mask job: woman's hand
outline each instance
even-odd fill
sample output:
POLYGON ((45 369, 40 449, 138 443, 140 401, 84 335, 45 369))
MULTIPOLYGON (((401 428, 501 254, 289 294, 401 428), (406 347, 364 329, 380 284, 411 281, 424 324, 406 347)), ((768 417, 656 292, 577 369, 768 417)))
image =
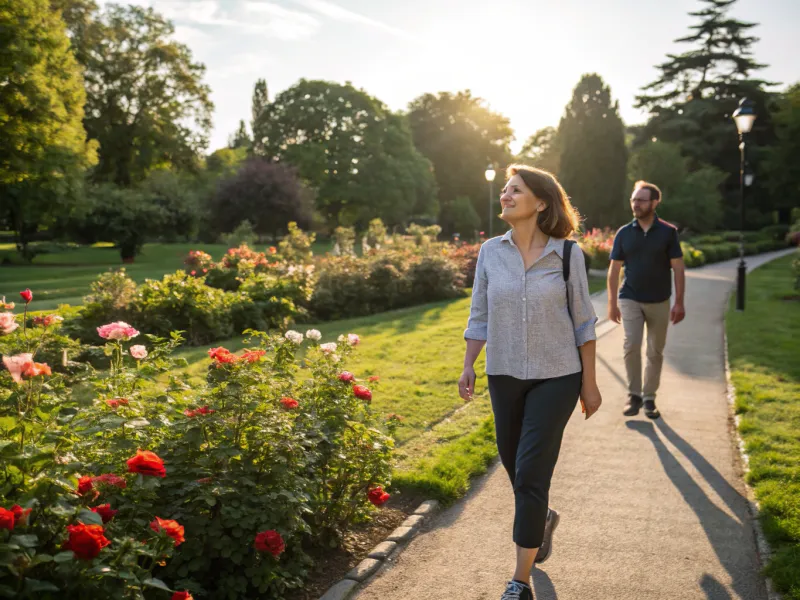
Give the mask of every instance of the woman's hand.
POLYGON ((460 397, 464 400, 468 402, 472 400, 476 378, 474 368, 470 367, 465 367, 458 383, 460 397))
POLYGON ((598 411, 602 403, 601 393, 595 381, 590 383, 584 382, 581 389, 580 395, 580 399, 585 416, 585 420, 589 418, 598 411))

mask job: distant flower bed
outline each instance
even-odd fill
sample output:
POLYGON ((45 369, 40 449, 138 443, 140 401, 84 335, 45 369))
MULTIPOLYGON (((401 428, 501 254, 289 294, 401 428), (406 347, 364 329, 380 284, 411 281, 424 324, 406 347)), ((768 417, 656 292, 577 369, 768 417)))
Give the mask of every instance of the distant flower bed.
MULTIPOLYGON (((102 324, 94 331, 110 367, 100 371, 68 359, 75 346, 58 319, 28 319, 27 311, 34 294, 26 289, 24 314, 15 316, 13 303, 2 302, 0 348, 5 368, 0 374, 0 460, 0 588, 5 596, 20 598, 167 598, 185 600, 195 595, 210 598, 289 598, 303 583, 310 565, 309 548, 336 546, 350 526, 387 501, 393 439, 380 431, 380 421, 370 406, 377 379, 363 380, 343 367, 360 339, 355 333, 320 346, 321 333, 288 331, 283 335, 249 331, 249 347, 236 354, 223 347, 210 348, 206 382, 192 390, 180 379, 166 379, 181 364, 171 356, 180 341, 178 334, 166 339, 148 334, 123 321, 102 324), (61 356, 59 363, 38 362, 49 347, 48 356, 61 356), (303 377, 298 352, 304 346, 303 377)), ((393 432, 400 417, 387 417, 387 431, 393 432)))

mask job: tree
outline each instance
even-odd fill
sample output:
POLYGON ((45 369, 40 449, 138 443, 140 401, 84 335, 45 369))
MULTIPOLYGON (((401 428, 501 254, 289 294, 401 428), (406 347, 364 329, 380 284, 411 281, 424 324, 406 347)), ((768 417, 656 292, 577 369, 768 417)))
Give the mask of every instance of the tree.
POLYGON ((462 196, 457 198, 444 209, 442 220, 451 224, 454 230, 453 233, 460 233, 461 239, 472 240, 476 238, 476 234, 481 226, 481 218, 477 213, 470 198, 462 196))
MULTIPOLYGON (((486 215, 487 189, 484 173, 489 163, 501 170, 511 162, 512 156, 508 146, 514 135, 507 118, 489 110, 482 99, 473 96, 469 90, 454 94, 446 92, 438 94, 424 94, 410 103, 408 116, 415 146, 433 164, 440 204, 440 220, 443 230, 448 234, 456 231, 452 216, 454 212, 451 205, 460 197, 468 197, 471 201, 477 215, 486 215)), ((488 216, 483 216, 480 221, 488 228, 488 216)))
POLYGON ((559 173, 561 148, 557 129, 553 127, 546 127, 539 130, 529 137, 523 146, 515 160, 521 163, 545 170, 555 174, 559 173))
POLYGON ((311 221, 313 203, 311 193, 303 188, 298 179, 294 168, 283 164, 273 163, 266 159, 258 157, 254 157, 247 160, 235 174, 221 181, 210 203, 211 221, 220 233, 230 233, 246 219, 252 224, 254 231, 261 235, 270 235, 275 238, 287 231, 289 222, 297 222, 301 228, 309 228, 311 221))
POLYGON ((95 161, 95 145, 87 143, 82 121, 85 95, 79 67, 70 51, 64 24, 59 15, 50 11, 46 0, 17 0, 0 6, 0 138, 0 215, 15 232, 17 248, 26 258, 30 258, 27 245, 31 235, 41 226, 51 224, 59 214, 69 210, 82 181, 83 171, 95 161))
POLYGON ((800 82, 789 88, 778 100, 775 116, 776 140, 766 151, 764 165, 759 179, 765 178, 769 183, 772 197, 779 214, 779 222, 790 224, 792 209, 800 206, 800 82))
POLYGON ((269 114, 268 110, 270 102, 266 80, 262 79, 258 79, 255 84, 252 98, 251 117, 251 127, 253 134, 253 147, 256 154, 264 154, 264 140, 268 133, 265 129, 268 127, 269 114))
POLYGON ((357 225, 363 229, 372 218, 380 217, 389 225, 402 224, 417 213, 435 208, 435 189, 429 163, 416 151, 404 117, 391 114, 381 102, 349 84, 342 85, 330 82, 302 80, 282 93, 260 113, 263 119, 256 128, 256 143, 263 143, 262 153, 266 158, 296 166, 300 177, 317 191, 317 210, 333 225, 357 225))
POLYGON ((627 150, 625 144, 625 129, 618 112, 618 102, 612 100, 611 91, 597 74, 584 75, 574 90, 572 98, 560 122, 558 132, 561 148, 559 178, 567 193, 586 221, 588 227, 617 226, 625 213, 627 150))
POLYGON ((704 165, 691 173, 688 172, 688 159, 682 156, 680 146, 663 142, 653 142, 637 149, 633 152, 628 163, 628 173, 630 188, 635 181, 643 179, 654 183, 661 188, 663 196, 658 210, 659 215, 680 228, 700 232, 712 231, 720 225, 723 213, 722 198, 719 188, 720 183, 725 179, 726 174, 711 166, 704 165))
POLYGON ((244 149, 248 150, 252 147, 253 141, 250 137, 244 120, 240 120, 239 127, 235 133, 230 136, 229 141, 229 148, 234 149, 244 148, 244 149))
POLYGON ((79 32, 73 31, 76 55, 84 67, 87 93, 85 126, 89 136, 100 142, 99 163, 94 173, 94 179, 126 186, 144 179, 151 170, 161 168, 195 169, 198 165, 198 155, 207 145, 213 106, 209 98, 210 90, 202 81, 206 67, 193 61, 188 47, 173 40, 174 26, 151 9, 110 5, 79 32))
MULTIPOLYGON (((700 0, 704 8, 689 14, 698 20, 689 35, 679 39, 675 43, 691 46, 684 53, 668 55, 668 60, 656 67, 661 73, 656 80, 644 87, 636 102, 636 107, 646 110, 651 118, 641 130, 636 145, 644 144, 653 139, 679 144, 684 155, 690 158, 689 169, 693 170, 707 164, 729 173, 725 186, 726 206, 735 206, 738 188, 739 155, 736 140, 736 131, 731 117, 741 98, 747 97, 756 102, 759 118, 750 137, 753 158, 759 154, 755 147, 771 144, 774 135, 769 110, 768 95, 764 88, 773 84, 754 77, 753 73, 766 67, 753 59, 752 45, 759 40, 750 33, 758 24, 735 20, 728 14, 737 0, 700 0)), ((769 194, 754 191, 753 197, 761 199, 764 210, 769 210, 769 194)))
POLYGON ((171 170, 159 170, 151 173, 139 188, 145 202, 150 203, 161 212, 161 232, 154 232, 149 228, 150 235, 158 235, 163 241, 170 242, 193 240, 197 236, 200 219, 199 207, 200 205, 195 180, 171 170))

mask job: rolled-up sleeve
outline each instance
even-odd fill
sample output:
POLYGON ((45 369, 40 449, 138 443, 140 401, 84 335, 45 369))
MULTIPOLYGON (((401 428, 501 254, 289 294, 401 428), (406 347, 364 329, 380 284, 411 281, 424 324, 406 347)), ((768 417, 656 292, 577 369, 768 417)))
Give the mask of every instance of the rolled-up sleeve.
POLYGON ((463 338, 484 341, 488 340, 488 298, 487 294, 488 282, 485 267, 485 259, 484 252, 485 246, 482 246, 479 252, 476 269, 472 293, 472 298, 470 314, 467 326, 463 338))
POLYGON ((569 288, 569 300, 575 336, 575 343, 579 347, 596 338, 595 326, 598 319, 594 310, 589 291, 588 280, 584 259, 584 254, 577 244, 571 253, 570 276, 567 284, 569 288))

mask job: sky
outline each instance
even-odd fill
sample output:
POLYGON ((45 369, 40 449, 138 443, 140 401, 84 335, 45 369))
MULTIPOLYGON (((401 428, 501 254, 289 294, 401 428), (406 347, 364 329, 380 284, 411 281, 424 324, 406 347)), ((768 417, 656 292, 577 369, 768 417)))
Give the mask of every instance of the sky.
MULTIPOLYGON (((687 14, 700 6, 699 0, 345 0, 131 0, 133 4, 151 6, 175 23, 177 39, 191 47, 194 59, 205 64, 215 106, 209 151, 224 146, 242 118, 249 122, 252 91, 257 78, 266 78, 271 98, 302 78, 349 82, 383 101, 391 110, 404 110, 419 94, 468 89, 485 100, 490 108, 508 117, 517 137, 511 148, 516 152, 527 137, 543 126, 557 126, 565 106, 582 74, 596 72, 605 80, 620 105, 621 116, 628 125, 643 122, 646 116, 633 108, 636 93, 657 76, 656 65, 688 45, 673 42, 686 34, 694 19, 687 14)), ((800 81, 800 0, 738 0, 731 16, 760 24, 753 33, 761 39, 755 46, 755 59, 770 66, 759 73, 763 78, 782 84, 775 89, 800 81)))

